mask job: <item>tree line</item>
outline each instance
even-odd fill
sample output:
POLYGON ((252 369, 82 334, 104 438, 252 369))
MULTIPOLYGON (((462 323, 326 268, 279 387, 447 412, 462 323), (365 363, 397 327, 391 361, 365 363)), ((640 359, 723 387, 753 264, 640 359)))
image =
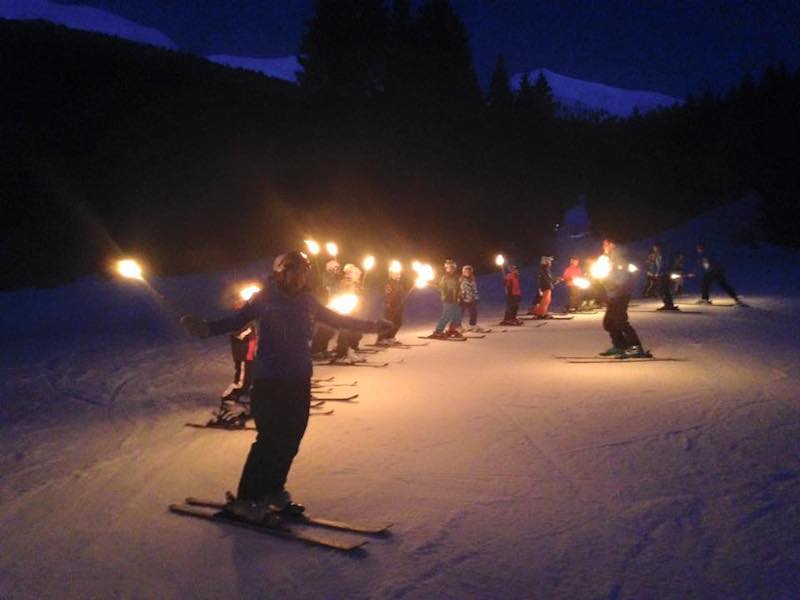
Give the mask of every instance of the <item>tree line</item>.
POLYGON ((773 240, 796 245, 797 192, 800 76, 776 65, 722 95, 703 94, 677 106, 623 120, 600 115, 569 115, 559 108, 544 77, 526 79, 513 91, 501 56, 485 94, 478 85, 465 28, 447 0, 424 0, 415 11, 407 1, 318 0, 298 49, 302 69, 297 86, 240 70, 225 68, 196 57, 42 23, 0 21, 0 76, 6 84, 0 98, 0 183, 5 212, 0 250, 3 288, 53 284, 99 270, 115 253, 136 252, 164 274, 225 268, 294 245, 307 233, 334 237, 357 250, 426 252, 432 258, 453 255, 480 265, 504 245, 514 245, 523 259, 548 251, 545 242, 564 210, 585 195, 597 233, 626 241, 652 234, 754 189, 764 198, 764 216, 773 240))

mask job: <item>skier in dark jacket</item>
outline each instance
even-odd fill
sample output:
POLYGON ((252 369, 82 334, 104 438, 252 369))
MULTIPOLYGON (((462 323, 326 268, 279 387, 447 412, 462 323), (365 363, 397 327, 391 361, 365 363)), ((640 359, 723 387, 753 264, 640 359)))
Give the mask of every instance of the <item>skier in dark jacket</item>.
POLYGON ((311 294, 307 286, 310 264, 303 252, 293 251, 276 257, 273 266, 273 273, 267 285, 242 308, 231 316, 213 321, 205 321, 189 315, 182 317, 181 323, 191 335, 203 338, 235 331, 254 319, 259 323, 259 341, 254 367, 254 383, 251 395, 251 405, 258 432, 246 461, 238 488, 237 499, 228 505, 228 510, 242 518, 259 521, 271 521, 274 514, 283 511, 294 513, 302 511, 302 506, 291 503, 291 497, 284 487, 288 473, 306 429, 311 395, 310 382, 312 363, 309 343, 313 329, 312 318, 333 327, 364 331, 381 331, 391 326, 389 322, 360 320, 342 316, 322 306, 311 294))
POLYGON ((389 346, 400 343, 394 338, 403 324, 404 306, 407 292, 407 288, 402 280, 402 275, 398 265, 395 269, 390 268, 389 275, 384 287, 384 318, 392 322, 394 326, 390 329, 378 335, 376 344, 389 346))
POLYGON ((698 262, 702 270, 703 276, 701 286, 702 295, 698 303, 703 304, 712 304, 710 297, 710 288, 712 283, 718 283, 722 288, 734 301, 738 306, 749 306, 742 302, 735 291, 727 280, 723 267, 718 261, 707 252, 704 243, 698 243, 696 248, 698 256, 698 262))
POLYGON ((640 339, 629 321, 627 311, 632 293, 632 282, 630 273, 620 251, 612 246, 607 255, 610 261, 610 270, 603 282, 608 300, 607 308, 603 321, 603 327, 609 333, 613 346, 600 354, 604 356, 620 356, 626 358, 638 358, 651 357, 650 353, 643 348, 640 339))
POLYGON ((561 280, 552 278, 551 268, 553 256, 541 256, 540 265, 537 278, 537 284, 540 295, 538 302, 531 310, 537 319, 547 319, 550 305, 552 301, 552 294, 554 286, 558 284, 561 280))

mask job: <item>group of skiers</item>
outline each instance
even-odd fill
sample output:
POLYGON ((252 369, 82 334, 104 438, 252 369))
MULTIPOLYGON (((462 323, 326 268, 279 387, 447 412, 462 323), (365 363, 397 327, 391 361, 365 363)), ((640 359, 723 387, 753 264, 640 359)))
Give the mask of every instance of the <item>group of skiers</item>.
MULTIPOLYGON (((234 383, 225 391, 223 401, 236 402, 239 395, 250 387, 249 410, 255 420, 258 433, 245 462, 236 496, 225 509, 239 518, 264 522, 304 511, 304 506, 294 503, 285 488, 286 478, 307 426, 311 395, 312 352, 328 352, 329 341, 339 330, 334 358, 349 356, 365 332, 378 333, 377 344, 392 345, 403 322, 403 310, 408 294, 399 272, 390 271, 384 287, 384 319, 371 321, 344 316, 323 305, 337 292, 361 293, 361 270, 351 263, 342 268, 335 259, 328 260, 320 287, 312 291, 310 271, 311 263, 303 252, 293 251, 277 256, 264 288, 228 317, 208 322, 186 314, 180 321, 190 335, 204 338, 230 332, 235 369, 234 383)), ((630 323, 627 311, 632 295, 632 274, 623 255, 612 240, 605 239, 600 259, 608 264, 608 274, 602 281, 602 302, 607 306, 602 325, 611 338, 612 346, 600 355, 636 358, 651 357, 630 323)), ((432 337, 463 336, 462 318, 467 311, 470 329, 476 329, 480 296, 472 267, 466 264, 459 275, 455 261, 447 259, 439 285, 443 308, 432 337)), ((552 256, 542 256, 537 277, 538 294, 530 311, 536 318, 548 318, 553 287, 563 279, 569 289, 568 310, 578 310, 586 303, 586 294, 601 296, 599 292, 578 291, 576 279, 583 276, 577 257, 572 257, 562 277, 554 280, 551 273, 552 256)), ((744 306, 727 280, 721 265, 698 243, 698 257, 703 269, 701 302, 709 303, 710 286, 717 282, 737 303, 744 306)), ((519 268, 512 264, 504 275, 506 307, 502 325, 521 325, 517 315, 522 297, 519 268)), ((674 310, 668 269, 663 269, 659 247, 658 257, 646 273, 664 299, 664 309, 674 310)), ((676 265, 677 256, 667 264, 676 265)))

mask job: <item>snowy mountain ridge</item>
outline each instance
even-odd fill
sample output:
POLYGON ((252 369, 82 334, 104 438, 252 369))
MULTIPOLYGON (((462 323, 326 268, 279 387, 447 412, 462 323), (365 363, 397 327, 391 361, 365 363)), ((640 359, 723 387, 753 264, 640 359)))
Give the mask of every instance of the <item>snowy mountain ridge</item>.
MULTIPOLYGON (((629 90, 615 87, 600 83, 577 79, 542 68, 527 72, 530 84, 534 85, 540 74, 544 76, 552 89, 554 98, 568 114, 583 115, 595 113, 606 113, 611 116, 626 118, 631 117, 636 113, 643 114, 656 109, 669 107, 683 102, 676 98, 656 92, 639 90, 629 90)), ((513 90, 518 90, 525 73, 516 73, 511 78, 511 86, 513 90)))
POLYGON ((302 69, 302 68, 296 56, 289 56, 273 58, 258 58, 242 56, 226 55, 210 55, 205 58, 212 62, 225 66, 253 71, 272 77, 295 83, 297 79, 295 74, 302 69))
POLYGON ((44 20, 74 29, 102 33, 133 41, 173 50, 178 48, 174 42, 159 30, 141 25, 107 11, 83 5, 64 5, 46 0, 0 0, 0 18, 12 20, 44 20))

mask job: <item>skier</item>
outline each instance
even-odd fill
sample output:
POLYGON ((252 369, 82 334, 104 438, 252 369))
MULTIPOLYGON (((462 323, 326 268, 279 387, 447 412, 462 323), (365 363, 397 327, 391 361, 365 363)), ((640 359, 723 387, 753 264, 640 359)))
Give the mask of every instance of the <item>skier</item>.
POLYGON ((701 304, 712 304, 710 297, 710 287, 712 283, 717 282, 722 288, 734 301, 736 305, 744 307, 749 306, 740 300, 738 296, 727 280, 722 265, 710 255, 706 251, 704 243, 700 242, 696 247, 698 255, 698 261, 703 270, 702 288, 702 296, 698 303, 701 304))
POLYGON ((673 256, 668 256, 663 262, 664 268, 660 270, 657 286, 663 305, 656 310, 662 311, 679 311, 680 309, 674 304, 674 300, 672 292, 671 275, 671 271, 665 267, 674 263, 675 259, 673 256))
POLYGON ((510 265, 509 270, 504 279, 504 286, 506 301, 506 309, 503 319, 500 324, 507 326, 520 326, 524 323, 517 317, 521 296, 521 290, 519 268, 515 265, 510 265))
MULTIPOLYGON (((334 360, 339 359, 345 360, 352 363, 362 360, 355 354, 363 335, 357 331, 353 331, 344 329, 340 329, 337 338, 334 354, 334 360)), ((339 292, 343 294, 354 294, 360 298, 362 295, 361 282, 362 270, 355 265, 347 263, 342 270, 343 276, 340 282, 339 292)))
MULTIPOLYGON (((327 305, 334 295, 338 292, 343 275, 339 261, 332 258, 325 263, 325 271, 322 277, 322 284, 318 298, 321 304, 327 305)), ((311 347, 312 357, 323 359, 327 359, 332 357, 328 350, 329 343, 336 333, 336 330, 320 323, 316 323, 314 334, 312 338, 311 347)))
POLYGON ((403 319, 404 305, 407 291, 399 271, 394 271, 390 269, 388 278, 384 286, 384 318, 390 321, 394 324, 393 328, 378 335, 376 344, 388 346, 399 344, 395 337, 403 323, 403 319))
POLYGON ((619 356, 623 358, 648 358, 653 356, 644 349, 638 336, 628 319, 627 309, 632 295, 632 287, 631 276, 623 259, 622 253, 612 245, 608 250, 611 269, 604 282, 607 298, 607 307, 603 322, 603 327, 610 335, 613 346, 599 355, 604 356, 619 356))
POLYGON ((643 299, 657 296, 659 283, 661 279, 663 262, 660 247, 655 243, 651 248, 644 262, 646 278, 646 284, 642 294, 643 299))
MULTIPOLYGON (((257 344, 257 325, 253 320, 239 330, 230 335, 231 352, 234 364, 234 376, 233 381, 222 393, 220 407, 209 425, 233 428, 243 428, 250 417, 249 400, 245 400, 249 395, 252 384, 252 364, 255 356, 257 344)), ((243 303, 236 307, 242 308, 243 303)))
POLYGON ((477 326, 477 317, 478 313, 477 308, 479 301, 479 293, 472 265, 465 265, 462 269, 462 273, 459 282, 459 300, 462 310, 462 315, 466 311, 469 316, 469 331, 481 332, 484 330, 477 326))
POLYGON ((236 330, 253 320, 258 320, 260 333, 255 362, 251 405, 258 433, 247 457, 239 484, 237 498, 228 504, 227 510, 243 519, 271 523, 275 522, 274 513, 295 514, 303 510, 302 506, 291 502, 291 496, 284 486, 290 468, 307 426, 311 394, 310 385, 312 366, 309 343, 312 331, 312 318, 333 327, 364 331, 380 331, 391 327, 390 322, 360 320, 340 315, 322 306, 311 294, 308 287, 309 260, 301 251, 291 251, 274 259, 272 276, 262 290, 233 315, 214 321, 204 321, 188 314, 181 318, 181 323, 190 335, 204 338, 236 330))
POLYGON ((462 310, 459 304, 459 281, 456 271, 457 264, 451 258, 444 261, 445 272, 440 281, 439 286, 441 297, 443 303, 442 314, 431 337, 436 338, 444 338, 448 337, 463 338, 460 330, 462 322, 462 310), (444 327, 449 327, 446 333, 444 327))
POLYGON ((681 296, 683 293, 684 277, 692 275, 685 273, 685 254, 681 252, 677 252, 670 266, 670 279, 671 291, 673 296, 681 296))
POLYGON ((533 313, 537 319, 544 319, 548 318, 548 312, 552 299, 552 293, 553 287, 561 280, 554 280, 551 273, 551 267, 554 256, 542 256, 540 260, 540 265, 537 278, 537 283, 540 294, 540 299, 534 308, 533 313))
POLYGON ((569 260, 569 264, 565 269, 562 276, 563 281, 566 283, 568 290, 568 302, 565 312, 573 313, 578 311, 581 306, 583 299, 583 290, 573 283, 576 277, 583 277, 583 272, 579 265, 579 258, 575 256, 571 256, 569 260))

